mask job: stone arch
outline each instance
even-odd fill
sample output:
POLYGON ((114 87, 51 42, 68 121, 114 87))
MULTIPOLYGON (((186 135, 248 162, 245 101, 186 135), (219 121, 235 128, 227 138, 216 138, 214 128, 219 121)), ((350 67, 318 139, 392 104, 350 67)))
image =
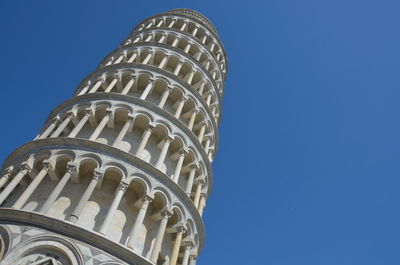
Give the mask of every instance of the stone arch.
POLYGON ((171 199, 169 193, 162 187, 158 187, 153 190, 154 199, 152 203, 153 205, 157 200, 158 197, 162 203, 162 207, 159 207, 158 211, 159 210, 163 210, 161 209, 168 208, 169 210, 171 203, 171 199))
POLYGON ((135 173, 129 176, 130 182, 130 184, 134 182, 137 182, 141 184, 145 194, 143 195, 149 194, 152 189, 152 184, 148 177, 146 175, 139 173, 135 173))
POLYGON ((1 262, 6 255, 8 251, 11 246, 11 236, 10 232, 6 227, 2 226, 0 226, 0 260, 1 262))
POLYGON ((15 247, 16 253, 22 253, 18 256, 13 256, 6 259, 7 264, 14 264, 23 265, 27 264, 31 258, 42 259, 44 262, 47 258, 50 261, 52 257, 56 256, 58 261, 63 265, 83 265, 84 261, 82 255, 80 251, 74 244, 67 240, 63 238, 55 236, 47 235, 42 236, 37 236, 22 242, 15 247))

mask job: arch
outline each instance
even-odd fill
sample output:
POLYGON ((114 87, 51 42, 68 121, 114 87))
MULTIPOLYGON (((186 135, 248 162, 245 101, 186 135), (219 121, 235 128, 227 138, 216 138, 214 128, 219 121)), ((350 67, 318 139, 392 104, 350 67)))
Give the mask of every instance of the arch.
POLYGON ((169 194, 167 190, 166 192, 166 189, 162 187, 157 187, 153 190, 152 194, 154 195, 154 199, 153 202, 155 201, 158 196, 164 204, 162 208, 168 208, 169 210, 171 203, 171 199, 169 194))
POLYGON ((148 177, 146 175, 139 173, 133 173, 127 178, 130 179, 130 183, 134 182, 134 181, 138 182, 142 185, 146 195, 147 194, 152 190, 152 184, 148 177))
POLYGON ((109 172, 114 172, 117 174, 121 175, 121 179, 126 179, 128 174, 128 171, 125 166, 117 162, 111 161, 106 163, 105 163, 101 169, 105 170, 104 171, 104 175, 105 175, 109 172))
POLYGON ((10 232, 6 227, 2 226, 0 226, 0 260, 1 262, 6 255, 11 246, 11 236, 10 232))
POLYGON ((5 260, 9 264, 21 264, 24 260, 24 258, 29 261, 29 256, 37 257, 44 256, 48 253, 48 257, 57 256, 58 258, 57 260, 67 265, 83 265, 84 261, 82 255, 80 251, 73 243, 66 239, 51 235, 44 235, 40 236, 37 236, 22 242, 15 247, 15 253, 22 253, 18 256, 13 256, 5 260))

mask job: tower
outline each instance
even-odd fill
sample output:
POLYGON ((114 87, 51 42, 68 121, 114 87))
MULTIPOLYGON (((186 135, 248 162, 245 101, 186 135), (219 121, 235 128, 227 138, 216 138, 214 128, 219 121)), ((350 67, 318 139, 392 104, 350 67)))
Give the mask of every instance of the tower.
POLYGON ((105 57, 96 70, 82 81, 71 98, 60 105, 50 114, 41 131, 35 139, 15 150, 4 162, 0 182, 0 264, 63 264, 124 264, 147 265, 154 264, 177 265, 193 265, 203 245, 205 233, 201 216, 212 185, 212 162, 218 142, 218 126, 221 114, 221 101, 227 69, 225 50, 211 22, 200 13, 187 9, 176 9, 147 18, 139 24, 118 48, 105 57))

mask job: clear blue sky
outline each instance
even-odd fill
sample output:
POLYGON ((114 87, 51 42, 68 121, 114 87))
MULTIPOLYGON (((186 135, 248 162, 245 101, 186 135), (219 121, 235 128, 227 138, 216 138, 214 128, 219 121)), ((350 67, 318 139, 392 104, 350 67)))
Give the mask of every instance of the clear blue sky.
POLYGON ((193 8, 208 16, 217 28, 229 56, 229 72, 225 90, 219 149, 214 165, 214 188, 205 210, 206 242, 198 265, 234 265, 255 264, 278 265, 400 265, 400 121, 400 36, 399 1, 379 0, 317 0, 209 1, 0 1, 1 64, 0 75, 2 114, 0 161, 4 160, 13 149, 31 140, 37 133, 50 111, 60 103, 69 98, 80 81, 96 67, 97 63, 123 40, 137 23, 147 16, 178 7, 193 8))

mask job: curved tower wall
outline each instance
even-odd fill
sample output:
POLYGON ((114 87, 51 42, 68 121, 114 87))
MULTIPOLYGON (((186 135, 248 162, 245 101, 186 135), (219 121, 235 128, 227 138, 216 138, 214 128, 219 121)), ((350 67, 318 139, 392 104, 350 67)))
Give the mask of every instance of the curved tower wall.
POLYGON ((204 229, 201 216, 211 189, 212 179, 211 163, 215 154, 218 142, 218 126, 221 115, 221 105, 227 68, 226 54, 213 25, 202 14, 186 9, 177 9, 150 17, 141 22, 122 43, 119 47, 106 56, 95 71, 87 76, 78 86, 73 97, 60 105, 50 114, 38 136, 31 142, 15 150, 4 163, 2 176, 0 180, 0 218, 1 254, 2 264, 46 264, 47 260, 60 264, 194 264, 204 242, 204 229))

